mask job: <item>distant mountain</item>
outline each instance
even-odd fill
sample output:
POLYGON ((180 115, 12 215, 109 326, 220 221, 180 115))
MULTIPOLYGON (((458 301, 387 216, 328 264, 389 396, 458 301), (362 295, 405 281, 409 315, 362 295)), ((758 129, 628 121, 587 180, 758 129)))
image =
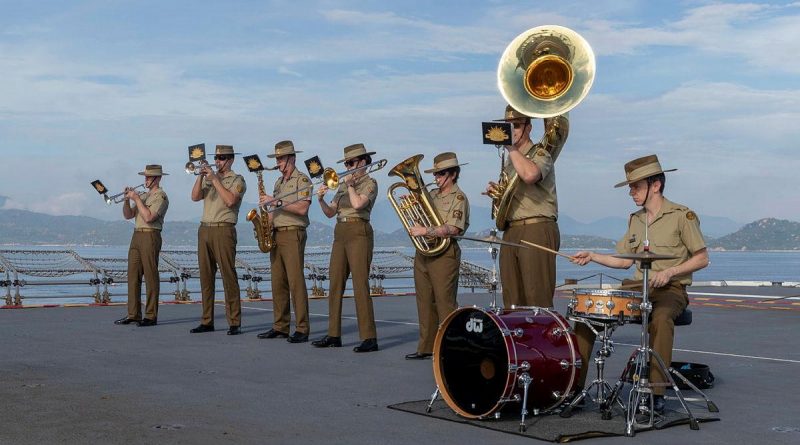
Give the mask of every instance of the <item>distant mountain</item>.
POLYGON ((800 223, 792 221, 769 218, 765 218, 746 225, 738 231, 711 241, 708 247, 724 250, 800 250, 800 223))

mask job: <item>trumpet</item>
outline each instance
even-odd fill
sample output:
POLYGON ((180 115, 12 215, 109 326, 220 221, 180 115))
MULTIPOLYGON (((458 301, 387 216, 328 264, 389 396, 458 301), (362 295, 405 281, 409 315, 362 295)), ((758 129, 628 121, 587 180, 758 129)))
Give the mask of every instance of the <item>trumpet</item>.
POLYGON ((191 160, 185 164, 185 172, 190 175, 200 175, 203 168, 205 167, 209 167, 213 169, 216 167, 212 164, 208 164, 203 158, 198 164, 194 164, 191 160))
MULTIPOLYGON (((347 170, 336 173, 333 168, 328 167, 323 170, 323 173, 318 180, 298 189, 297 190, 274 197, 274 202, 292 195, 311 189, 316 186, 324 183, 329 189, 335 189, 341 184, 346 177, 355 173, 365 170, 365 175, 379 170, 385 167, 388 162, 386 159, 383 159, 351 170, 347 170)), ((288 202, 283 203, 282 206, 290 205, 305 198, 299 198, 288 202)), ((267 211, 271 213, 281 207, 272 207, 267 211)))
MULTIPOLYGON (((103 197, 107 205, 122 203, 124 201, 127 191, 123 191, 114 195, 108 196, 107 194, 103 194, 103 197)), ((136 190, 140 188, 143 190, 137 193, 141 195, 145 193, 145 184, 141 184, 132 188, 131 190, 136 190)))

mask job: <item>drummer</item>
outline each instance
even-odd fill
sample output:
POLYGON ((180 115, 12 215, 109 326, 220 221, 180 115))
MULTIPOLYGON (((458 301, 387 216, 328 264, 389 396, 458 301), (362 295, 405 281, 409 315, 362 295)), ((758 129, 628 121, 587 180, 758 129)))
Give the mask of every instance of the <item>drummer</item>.
MULTIPOLYGON (((642 208, 630 215, 627 233, 617 242, 616 251, 620 254, 640 253, 651 247, 650 251, 656 254, 676 256, 676 259, 654 261, 649 276, 649 299, 652 304, 652 312, 649 325, 650 345, 668 367, 671 362, 675 320, 689 304, 686 287, 692 283, 692 273, 704 268, 709 264, 708 254, 700 228, 698 216, 687 207, 670 201, 664 197, 665 173, 677 169, 663 170, 656 155, 650 155, 627 162, 624 167, 626 179, 614 187, 629 186, 629 193, 636 205, 642 208), (645 235, 645 223, 649 227, 645 235)), ((595 336, 593 332, 583 323, 576 323, 575 331, 583 364, 578 382, 578 391, 583 390, 595 336)), ((629 269, 635 261, 588 251, 581 251, 574 255, 574 262, 582 266, 592 262, 614 268, 629 269)), ((666 378, 657 366, 655 358, 651 358, 651 370, 650 381, 654 384, 654 410, 663 414, 666 378)), ((641 291, 643 273, 637 262, 637 269, 633 280, 623 280, 623 287, 641 291)))

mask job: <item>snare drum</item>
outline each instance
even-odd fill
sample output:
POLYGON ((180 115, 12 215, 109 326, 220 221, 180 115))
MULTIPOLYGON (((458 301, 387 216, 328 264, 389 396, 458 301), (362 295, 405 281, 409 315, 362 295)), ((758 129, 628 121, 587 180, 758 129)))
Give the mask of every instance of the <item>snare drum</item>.
POLYGON ((438 330, 434 346, 434 374, 439 389, 446 403, 459 415, 469 418, 485 418, 500 410, 507 402, 523 402, 523 382, 531 377, 527 407, 529 411, 549 410, 560 405, 571 395, 581 364, 575 338, 565 318, 556 312, 543 308, 533 308, 529 310, 491 310, 474 308, 459 308, 448 316, 438 330))
POLYGON ((642 296, 641 292, 599 289, 574 289, 572 301, 568 305, 568 315, 604 322, 619 321, 623 323, 641 322, 641 310, 642 296))

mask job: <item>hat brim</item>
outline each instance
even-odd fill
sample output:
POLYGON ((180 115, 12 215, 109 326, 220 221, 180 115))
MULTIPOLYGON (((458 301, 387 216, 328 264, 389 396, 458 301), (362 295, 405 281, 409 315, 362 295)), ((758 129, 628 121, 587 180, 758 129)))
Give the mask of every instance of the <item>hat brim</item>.
POLYGON ((147 172, 140 172, 137 174, 144 176, 149 176, 153 177, 158 176, 166 176, 170 174, 168 173, 162 173, 157 175, 149 174, 145 173, 147 172))
POLYGON ((527 116, 519 116, 521 117, 507 118, 494 119, 491 121, 498 122, 512 122, 518 120, 526 119, 530 119, 531 120, 536 119, 535 117, 527 116))
POLYGON ((269 158, 276 158, 280 156, 284 156, 293 155, 301 153, 303 153, 303 151, 292 151, 294 152, 283 154, 270 154, 266 155, 268 159, 269 158))
POLYGON ((653 176, 662 173, 672 172, 677 171, 676 167, 675 169, 671 169, 663 170, 650 174, 646 176, 635 178, 621 182, 613 186, 616 188, 622 187, 653 176))
POLYGON ((424 170, 424 173, 435 173, 440 171, 447 170, 452 168, 459 167, 464 165, 468 165, 470 163, 462 163, 452 166, 437 168, 435 168, 424 170))
POLYGON ((361 154, 353 156, 339 160, 337 163, 343 163, 350 159, 362 156, 373 155, 377 153, 373 151, 374 152, 368 152, 361 154))

